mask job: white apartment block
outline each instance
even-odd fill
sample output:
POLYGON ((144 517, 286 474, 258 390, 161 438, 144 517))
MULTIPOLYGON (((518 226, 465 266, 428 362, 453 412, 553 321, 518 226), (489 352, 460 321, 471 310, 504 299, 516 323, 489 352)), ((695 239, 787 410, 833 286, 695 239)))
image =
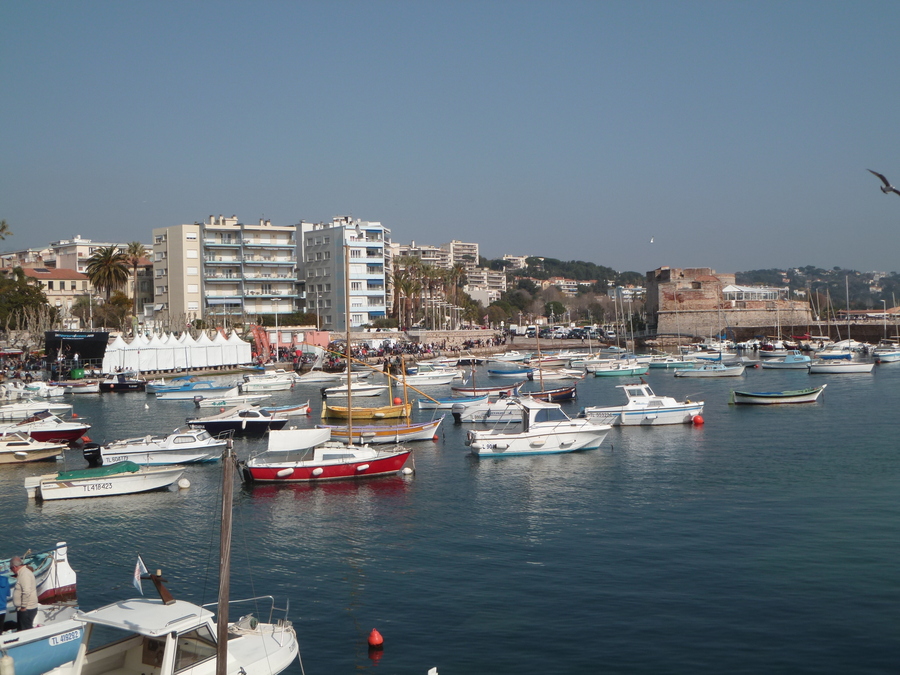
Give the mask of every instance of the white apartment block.
POLYGON ((347 278, 345 263, 349 260, 349 313, 351 326, 361 326, 386 316, 389 288, 391 257, 390 231, 377 222, 367 222, 343 216, 335 217, 331 223, 300 223, 301 253, 300 273, 305 282, 305 294, 307 311, 315 312, 321 317, 323 330, 345 332, 348 310, 346 306, 347 278))
POLYGON ((417 245, 414 240, 408 245, 393 243, 391 245, 391 254, 392 258, 403 257, 416 257, 420 259, 423 264, 428 264, 438 268, 448 270, 452 268, 451 257, 451 253, 446 248, 424 245, 417 245))
POLYGON ((475 300, 479 300, 486 304, 499 300, 501 296, 507 289, 506 272, 491 270, 487 268, 476 268, 467 272, 466 278, 467 282, 463 290, 475 300))
POLYGON ((450 253, 450 265, 451 267, 457 264, 463 265, 469 273, 479 266, 479 245, 476 243, 466 243, 455 239, 450 242, 440 247, 450 253))
POLYGON ((504 256, 501 258, 509 263, 508 269, 512 270, 519 269, 523 269, 527 267, 527 260, 528 256, 502 255, 504 256))
POLYGON ((298 296, 296 264, 297 256, 296 226, 273 226, 271 221, 260 219, 257 223, 247 224, 239 222, 237 217, 210 216, 205 222, 154 229, 153 259, 154 273, 154 303, 151 310, 144 312, 148 317, 191 320, 201 318, 213 321, 218 317, 254 322, 258 316, 293 313, 298 296))

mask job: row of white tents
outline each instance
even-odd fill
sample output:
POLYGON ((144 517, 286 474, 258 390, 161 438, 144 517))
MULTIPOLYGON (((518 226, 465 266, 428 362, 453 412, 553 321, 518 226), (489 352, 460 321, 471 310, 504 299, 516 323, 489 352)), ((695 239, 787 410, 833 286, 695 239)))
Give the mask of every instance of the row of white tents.
POLYGON ((154 334, 150 337, 139 335, 127 342, 119 335, 107 347, 102 364, 102 372, 109 373, 125 371, 162 371, 225 366, 235 366, 252 363, 252 344, 243 340, 234 332, 228 338, 221 332, 216 332, 212 340, 204 330, 196 340, 186 331, 179 338, 170 333, 161 335, 154 334))

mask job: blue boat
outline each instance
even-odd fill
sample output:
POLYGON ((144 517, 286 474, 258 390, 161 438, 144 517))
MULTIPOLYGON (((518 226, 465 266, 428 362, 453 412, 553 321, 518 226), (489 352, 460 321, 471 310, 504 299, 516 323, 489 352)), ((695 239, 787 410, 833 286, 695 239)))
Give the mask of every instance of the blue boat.
MULTIPOLYGON (((40 675, 67 662, 75 660, 84 635, 83 624, 69 617, 74 616, 78 609, 73 605, 40 605, 34 628, 21 632, 4 632, 0 637, 0 651, 13 658, 16 675, 40 675)), ((7 608, 7 616, 10 617, 10 608, 7 608)), ((16 616, 13 608, 11 616, 16 616)))

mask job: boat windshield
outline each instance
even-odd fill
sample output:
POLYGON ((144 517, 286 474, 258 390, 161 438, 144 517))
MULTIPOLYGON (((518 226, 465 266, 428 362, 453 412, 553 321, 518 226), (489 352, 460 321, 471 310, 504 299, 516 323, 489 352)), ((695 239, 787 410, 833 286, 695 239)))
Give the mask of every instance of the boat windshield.
POLYGON ((542 408, 536 411, 534 418, 534 423, 546 422, 567 421, 568 418, 563 411, 557 408, 542 408))

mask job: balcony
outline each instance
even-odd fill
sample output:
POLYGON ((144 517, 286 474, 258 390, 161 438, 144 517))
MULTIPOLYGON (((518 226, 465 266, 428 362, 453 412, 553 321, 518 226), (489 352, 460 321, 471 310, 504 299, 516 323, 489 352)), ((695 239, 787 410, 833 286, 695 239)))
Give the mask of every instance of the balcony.
POLYGON ((239 265, 241 262, 241 258, 232 256, 233 257, 223 256, 210 256, 204 258, 204 263, 209 264, 239 265))
POLYGON ((208 239, 204 241, 204 246, 209 247, 239 247, 242 243, 238 240, 224 240, 208 239))
POLYGON ((247 247, 281 248, 288 247, 296 247, 296 240, 280 240, 264 241, 253 239, 243 239, 243 245, 247 247))

